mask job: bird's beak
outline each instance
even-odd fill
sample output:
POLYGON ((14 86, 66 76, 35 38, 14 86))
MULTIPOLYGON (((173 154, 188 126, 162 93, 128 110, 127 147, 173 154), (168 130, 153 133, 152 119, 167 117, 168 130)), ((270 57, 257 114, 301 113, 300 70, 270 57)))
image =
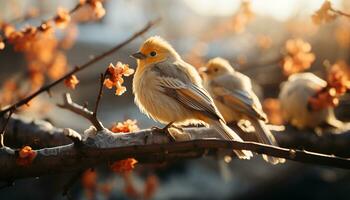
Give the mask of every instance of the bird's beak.
POLYGON ((136 59, 140 59, 141 60, 146 58, 147 56, 140 52, 136 52, 138 53, 135 53, 131 55, 130 56, 136 59))

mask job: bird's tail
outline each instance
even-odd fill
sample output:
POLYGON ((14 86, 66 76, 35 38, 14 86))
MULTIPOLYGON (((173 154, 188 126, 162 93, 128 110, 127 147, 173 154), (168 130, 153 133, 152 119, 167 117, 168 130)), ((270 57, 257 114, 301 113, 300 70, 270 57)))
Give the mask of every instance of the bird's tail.
MULTIPOLYGON (((255 129, 256 135, 259 142, 270 145, 278 146, 277 142, 269 129, 266 125, 264 121, 257 119, 250 118, 250 122, 251 122, 255 129)), ((268 162, 272 164, 284 163, 285 161, 286 160, 282 158, 278 158, 270 156, 263 154, 263 159, 268 162)))
POLYGON ((344 127, 344 123, 336 118, 335 113, 334 115, 334 110, 329 109, 329 111, 328 118, 327 118, 325 123, 330 126, 338 129, 342 129, 344 127))
MULTIPOLYGON (((222 137, 227 140, 232 140, 240 142, 243 142, 243 140, 231 129, 221 120, 218 121, 214 120, 210 123, 214 129, 219 132, 222 137)), ((253 155, 251 151, 243 150, 234 150, 239 159, 249 159, 254 156, 253 155)))

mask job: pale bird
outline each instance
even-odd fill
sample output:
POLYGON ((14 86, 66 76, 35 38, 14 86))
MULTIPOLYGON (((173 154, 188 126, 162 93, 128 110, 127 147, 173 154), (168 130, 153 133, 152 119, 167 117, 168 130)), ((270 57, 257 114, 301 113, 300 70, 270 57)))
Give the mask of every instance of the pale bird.
POLYGON ((341 121, 337 120, 334 113, 334 109, 330 107, 322 109, 318 111, 311 110, 309 106, 309 99, 318 92, 318 91, 327 86, 327 82, 313 74, 314 73, 302 73, 291 75, 286 82, 282 83, 279 98, 281 105, 283 119, 299 129, 311 128, 313 129, 319 127, 323 125, 329 125, 338 128, 342 127, 343 123, 341 121))
MULTIPOLYGON (((250 121, 254 128, 258 141, 262 143, 277 146, 278 145, 272 133, 266 125, 267 119, 266 114, 262 111, 262 106, 258 98, 253 91, 250 78, 234 69, 227 60, 218 57, 208 61, 203 72, 205 73, 204 84, 212 97, 216 105, 226 121, 227 123, 238 122, 243 119, 250 121)), ((267 161, 273 164, 281 163, 285 161, 284 159, 263 155, 263 158, 267 161)))

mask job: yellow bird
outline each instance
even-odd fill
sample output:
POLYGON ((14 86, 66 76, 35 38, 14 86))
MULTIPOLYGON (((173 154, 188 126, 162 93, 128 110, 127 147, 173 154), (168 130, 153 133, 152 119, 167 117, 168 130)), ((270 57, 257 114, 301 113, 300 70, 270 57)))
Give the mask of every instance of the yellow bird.
MULTIPOLYGON (((216 105, 226 121, 227 122, 237 122, 243 119, 249 120, 254 127, 257 138, 261 143, 278 146, 276 141, 266 124, 267 119, 265 113, 263 112, 261 104, 258 98, 253 91, 250 78, 241 73, 234 70, 227 60, 218 57, 208 61, 204 71, 205 75, 205 86, 213 98, 216 105)), ((286 161, 283 159, 263 155, 263 158, 267 161, 273 164, 277 164, 286 161)))
MULTIPOLYGON (((155 120, 164 124, 168 124, 166 127, 173 125, 182 125, 204 123, 218 131, 223 138, 228 140, 243 141, 238 135, 226 125, 224 119, 215 106, 213 101, 207 91, 203 88, 199 74, 194 67, 182 60, 180 56, 168 42, 158 36, 154 36, 147 39, 141 46, 138 52, 132 55, 137 61, 137 67, 133 81, 133 92, 135 96, 135 101, 142 112, 155 120)), ((241 150, 234 150, 238 157, 242 159, 249 159, 252 155, 251 151, 241 150)))

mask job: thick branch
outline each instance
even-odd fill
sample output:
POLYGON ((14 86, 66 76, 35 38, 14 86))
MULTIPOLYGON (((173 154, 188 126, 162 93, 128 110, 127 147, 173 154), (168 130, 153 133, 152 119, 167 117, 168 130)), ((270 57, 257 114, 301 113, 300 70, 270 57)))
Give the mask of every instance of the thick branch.
POLYGON ((0 116, 4 116, 3 115, 11 110, 13 110, 26 104, 31 100, 40 94, 46 91, 49 91, 50 89, 66 79, 67 78, 76 73, 86 68, 108 56, 113 53, 116 52, 128 44, 132 41, 146 32, 158 22, 160 20, 156 20, 150 22, 143 28, 124 41, 116 45, 116 46, 109 50, 95 57, 95 58, 80 66, 75 67, 75 68, 60 78, 53 82, 40 88, 40 89, 25 98, 24 98, 10 106, 0 111, 0 116))
MULTIPOLYGON (((113 133, 103 127, 91 111, 73 102, 67 93, 65 100, 64 107, 90 120, 99 131, 92 127, 80 135, 76 132, 70 129, 64 129, 63 133, 75 143, 56 147, 36 150, 37 156, 32 164, 26 167, 20 166, 16 163, 17 155, 14 150, 6 147, 0 149, 0 180, 10 181, 21 178, 39 176, 64 172, 69 172, 82 170, 100 164, 131 157, 135 158, 140 162, 157 162, 172 161, 180 159, 195 158, 210 155, 222 149, 227 149, 229 153, 233 149, 241 150, 242 149, 250 150, 254 152, 301 162, 350 169, 350 160, 343 158, 300 150, 283 148, 260 144, 253 142, 241 142, 220 140, 216 138, 219 134, 213 130, 208 128, 187 128, 184 133, 176 131, 171 133, 173 133, 178 142, 170 142, 165 133, 149 130, 131 133, 113 133)), ((250 134, 244 134, 245 137, 250 134)))
MULTIPOLYGON (((273 131, 273 133, 280 146, 285 148, 300 149, 327 154, 332 154, 344 157, 350 157, 350 152, 348 148, 350 145, 350 123, 345 129, 337 133, 327 131, 327 132, 320 137, 310 130, 300 131, 288 126, 282 131, 273 131)), ((10 147, 17 148, 21 147, 24 145, 29 145, 35 149, 58 146, 68 144, 72 142, 64 136, 63 129, 57 128, 53 126, 48 122, 40 120, 31 120, 14 114, 9 121, 9 124, 6 133, 5 144, 10 147)), ((202 135, 208 137, 215 137, 217 134, 210 129, 202 128, 190 128, 185 131, 193 131, 193 135, 202 135)), ((243 133, 241 130, 231 126, 245 140, 252 141, 256 141, 255 137, 253 133, 243 133)), ((6 120, 0 120, 2 124, 6 120)))
POLYGON ((58 146, 68 144, 72 141, 63 135, 63 129, 57 128, 50 123, 46 121, 40 120, 34 120, 26 118, 13 114, 8 123, 6 133, 6 137, 4 138, 4 142, 6 146, 14 148, 19 148, 25 145, 28 145, 35 149, 58 146))
POLYGON ((14 150, 7 148, 0 149, 0 179, 5 181, 29 177, 33 177, 64 172, 70 172, 87 168, 100 164, 131 157, 135 158, 140 162, 157 162, 172 161, 180 159, 195 158, 210 155, 220 149, 245 149, 253 151, 260 154, 265 154, 301 162, 350 169, 350 160, 343 158, 299 150, 294 150, 266 145, 253 142, 238 142, 207 138, 215 131, 205 128, 194 128, 185 130, 193 140, 189 140, 170 143, 166 134, 149 130, 144 130, 133 133, 112 133, 105 129, 97 133, 92 129, 86 131, 82 137, 84 146, 78 149, 72 144, 51 148, 37 150, 37 156, 32 164, 26 167, 18 166, 15 161, 16 155, 14 150), (203 134, 198 134, 201 129, 203 134))

